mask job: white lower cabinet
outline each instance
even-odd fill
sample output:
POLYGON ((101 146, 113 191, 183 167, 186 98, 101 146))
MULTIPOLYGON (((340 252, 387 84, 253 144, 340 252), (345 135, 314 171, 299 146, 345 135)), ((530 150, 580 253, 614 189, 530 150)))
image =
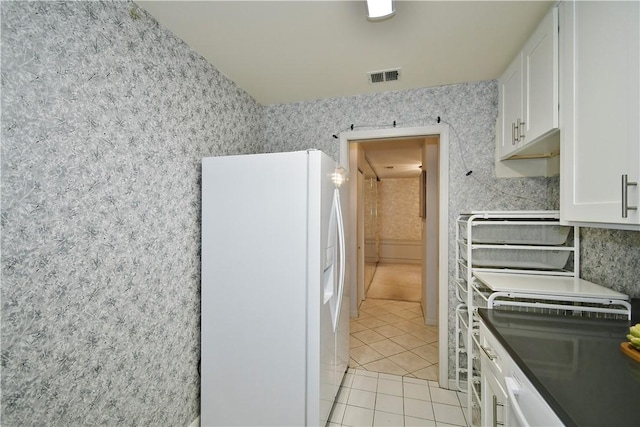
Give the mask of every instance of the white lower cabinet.
POLYGON ((506 350, 491 333, 483 321, 480 321, 479 340, 481 347, 481 373, 482 395, 481 426, 505 426, 509 427, 522 426, 539 426, 552 427, 564 425, 553 410, 536 389, 509 355, 506 350))
POLYGON ((481 414, 481 426, 502 426, 506 425, 506 414, 505 410, 507 401, 507 394, 504 384, 505 373, 509 365, 505 351, 488 331, 485 325, 481 321, 479 341, 480 342, 481 374, 481 389, 482 393, 481 414))
POLYGON ((482 377, 483 400, 481 413, 482 415, 482 426, 502 426, 506 425, 505 420, 505 408, 507 400, 507 394, 503 387, 496 377, 492 372, 486 371, 482 377))
POLYGON ((640 91, 640 1, 565 1, 560 4, 560 127, 561 131, 560 206, 561 219, 564 223, 640 230, 640 91))

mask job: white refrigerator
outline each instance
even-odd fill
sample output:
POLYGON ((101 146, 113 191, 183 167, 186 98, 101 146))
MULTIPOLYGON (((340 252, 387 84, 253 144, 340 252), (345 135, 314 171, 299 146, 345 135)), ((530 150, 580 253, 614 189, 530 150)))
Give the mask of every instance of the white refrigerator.
POLYGON ((349 360, 349 291, 346 285, 345 233, 341 206, 347 205, 347 185, 340 185, 345 179, 344 170, 320 150, 204 158, 202 163, 201 426, 322 426, 326 423, 349 360))

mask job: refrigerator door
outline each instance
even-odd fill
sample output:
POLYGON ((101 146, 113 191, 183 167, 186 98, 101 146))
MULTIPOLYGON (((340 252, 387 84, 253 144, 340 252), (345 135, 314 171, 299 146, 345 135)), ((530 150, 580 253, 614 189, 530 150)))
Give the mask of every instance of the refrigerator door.
POLYGON ((326 235, 325 258, 325 262, 322 279, 323 293, 323 305, 330 311, 329 331, 324 326, 323 333, 323 348, 332 348, 330 376, 324 389, 332 405, 337 394, 347 368, 349 347, 349 332, 348 305, 348 299, 345 306, 344 297, 349 294, 346 289, 346 256, 345 227, 342 210, 342 198, 345 194, 347 186, 343 185, 345 177, 336 167, 333 161, 330 165, 322 168, 327 171, 322 175, 331 177, 323 186, 323 200, 326 200, 325 205, 329 210, 327 227, 324 231, 326 235))
MULTIPOLYGON (((350 339, 350 317, 349 313, 350 299, 350 290, 347 284, 351 279, 348 270, 348 264, 346 261, 346 239, 343 238, 342 262, 343 270, 343 277, 340 295, 341 299, 338 305, 338 315, 336 325, 336 387, 339 388, 348 366, 349 359, 350 339)), ((340 206, 349 206, 348 191, 349 185, 341 184, 336 189, 339 194, 340 206)), ((347 224, 342 220, 342 236, 346 237, 347 224)))
MULTIPOLYGON (((336 380, 336 334, 334 325, 335 315, 339 299, 339 280, 341 268, 340 241, 338 233, 338 219, 334 197, 334 185, 331 177, 335 169, 335 162, 324 153, 316 151, 310 151, 310 190, 309 247, 318 249, 317 269, 312 267, 309 270, 310 297, 309 302, 310 311, 318 310, 318 317, 310 316, 308 339, 310 344, 308 367, 318 366, 319 370, 318 382, 319 405, 317 414, 313 412, 314 405, 313 386, 308 390, 312 401, 308 402, 308 425, 326 425, 337 391, 336 380), (313 350, 314 344, 318 346, 318 355, 313 350), (314 219, 316 212, 318 217, 314 219)), ((310 266, 317 265, 313 255, 309 262, 310 266)), ((310 371, 309 384, 313 384, 315 379, 310 371)))
POLYGON ((325 270, 323 279, 324 281, 325 296, 324 303, 330 303, 333 332, 337 332, 343 297, 345 280, 345 242, 344 225, 341 205, 340 200, 340 192, 339 188, 335 188, 333 198, 329 227, 329 235, 328 239, 329 245, 327 249, 327 257, 330 257, 332 261, 330 266, 325 270))

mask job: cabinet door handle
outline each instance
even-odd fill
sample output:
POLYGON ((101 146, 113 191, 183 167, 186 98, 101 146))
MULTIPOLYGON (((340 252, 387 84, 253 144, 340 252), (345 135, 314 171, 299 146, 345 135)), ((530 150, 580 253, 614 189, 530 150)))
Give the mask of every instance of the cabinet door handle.
POLYGON ((497 355, 493 354, 491 349, 481 345, 480 347, 488 358, 490 359, 488 360, 494 361, 496 358, 497 360, 497 355))
POLYGON ((622 177, 622 218, 628 218, 628 210, 638 210, 637 206, 628 206, 628 186, 636 186, 639 184, 636 182, 628 182, 628 174, 623 174, 622 177))
POLYGON ((503 404, 499 403, 498 403, 496 394, 495 396, 494 394, 492 398, 493 402, 492 408, 493 410, 493 427, 501 426, 505 424, 501 422, 497 422, 497 410, 498 406, 503 406, 503 404))
POLYGON ((512 145, 515 145, 516 141, 516 123, 514 122, 512 122, 512 145))
POLYGON ((525 138, 524 132, 524 128, 525 122, 523 122, 519 119, 517 119, 517 127, 519 131, 518 134, 518 141, 525 138))

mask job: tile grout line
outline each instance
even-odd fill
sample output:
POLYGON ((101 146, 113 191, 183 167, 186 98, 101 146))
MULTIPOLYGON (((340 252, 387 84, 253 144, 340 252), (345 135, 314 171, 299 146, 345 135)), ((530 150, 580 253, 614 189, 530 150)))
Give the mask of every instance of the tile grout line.
MULTIPOLYGON (((434 401, 434 390, 440 389, 437 383, 437 375, 438 363, 433 363, 423 355, 433 360, 438 351, 437 327, 424 325, 420 303, 414 302, 386 300, 369 298, 362 303, 359 319, 352 319, 351 345, 352 355, 349 365, 349 371, 353 373, 349 396, 354 389, 353 385, 357 376, 362 375, 376 377, 376 387, 372 412, 371 425, 376 425, 376 413, 379 417, 378 422, 384 420, 386 413, 402 417, 402 424, 406 423, 406 417, 424 421, 425 425, 432 425, 446 424, 444 420, 452 421, 457 419, 466 424, 466 416, 458 394, 451 395, 441 392, 435 392, 438 402, 434 401), (406 384, 415 383, 419 387, 425 386, 428 400, 424 400, 423 392, 416 389, 413 399, 406 394, 406 384), (400 383, 400 397, 393 393, 393 385, 379 382, 384 379, 392 380, 400 383), (384 368, 384 362, 392 364, 400 374, 390 372, 384 368), (430 409, 425 408, 419 409, 422 400, 430 405, 430 409), (400 359, 399 354, 405 354, 403 364, 394 363, 400 359), (383 407, 388 410, 401 411, 401 414, 379 410, 383 407), (436 404, 439 410, 441 421, 436 420, 436 404), (416 401, 412 408, 407 406, 410 398, 416 401), (393 403, 395 397, 402 399, 401 404, 393 403), (360 348, 357 355, 352 354, 355 348, 360 348), (414 415, 407 415, 407 409, 413 411, 414 415), (452 412, 443 408, 452 408, 452 412), (390 346, 392 342, 397 348, 390 346), (461 420, 458 411, 462 413, 461 420)), ((347 399, 345 406, 344 422, 346 415, 347 399)), ((386 417, 386 423, 391 418, 386 417)))
POLYGON ((387 371, 387 373, 409 375, 425 379, 434 379, 433 374, 429 377, 418 372, 426 369, 437 370, 437 364, 421 356, 416 349, 431 346, 436 352, 437 332, 430 330, 428 326, 422 325, 422 321, 415 322, 422 317, 418 314, 419 303, 382 300, 368 300, 363 303, 362 311, 363 315, 361 319, 355 319, 353 323, 358 324, 356 331, 351 334, 356 341, 354 346, 352 341, 352 349, 360 348, 363 352, 368 350, 368 358, 363 359, 356 356, 352 357, 351 367, 366 369, 368 364, 386 361, 397 367, 394 372, 387 371), (404 350, 387 356, 381 352, 376 351, 375 343, 388 340, 404 350), (399 365, 391 358, 397 359, 397 355, 404 353, 410 355, 418 360, 421 366, 399 365), (380 317, 393 312, 406 314, 401 319, 395 323, 384 322, 379 324, 380 317), (398 329, 403 332, 391 335, 379 334, 378 329, 386 327, 397 327, 400 323, 405 324, 404 329, 398 329), (362 336, 362 332, 376 333, 380 339, 362 336), (434 337, 424 337, 427 331, 431 331, 434 337), (412 322, 417 325, 416 327, 406 326, 412 322), (407 312, 414 313, 406 316, 407 312), (359 323, 363 319, 369 319, 359 323), (404 337, 404 343, 400 337, 404 337))

